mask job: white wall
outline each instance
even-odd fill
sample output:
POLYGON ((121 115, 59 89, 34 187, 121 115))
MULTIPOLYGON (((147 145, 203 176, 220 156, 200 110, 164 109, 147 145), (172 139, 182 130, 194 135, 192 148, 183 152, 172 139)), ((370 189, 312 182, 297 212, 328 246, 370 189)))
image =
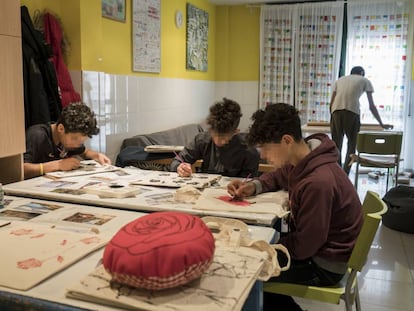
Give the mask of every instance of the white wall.
POLYGON ((248 81, 244 82, 215 82, 215 98, 220 99, 224 97, 234 100, 240 104, 242 111, 243 115, 239 127, 241 131, 247 131, 249 126, 251 123, 251 117, 254 112, 258 109, 259 83, 258 81, 248 81))
MULTIPOLYGON (((145 134, 164 130, 189 123, 204 123, 209 107, 216 101, 224 97, 237 101, 242 107, 243 116, 240 125, 241 131, 247 131, 251 122, 250 117, 258 108, 258 81, 236 82, 216 82, 197 80, 190 80, 114 75, 97 72, 86 71, 81 73, 77 72, 71 72, 72 79, 76 90, 82 94, 83 101, 94 110, 97 115, 101 133, 90 140, 89 147, 107 154, 114 163, 123 139, 140 134, 145 134)), ((411 114, 407 116, 404 134, 403 158, 402 167, 408 169, 414 169, 414 145, 408 137, 414 137, 414 88, 411 88, 410 100, 411 106, 411 114)))
POLYGON ((123 139, 140 134, 145 134, 164 130, 190 123, 203 123, 212 104, 224 97, 235 100, 241 105, 243 114, 240 126, 241 131, 247 131, 252 113, 258 108, 258 81, 242 82, 214 82, 208 81, 142 77, 106 74, 101 72, 86 71, 82 72, 71 72, 72 81, 76 90, 82 94, 83 101, 96 112, 101 134, 93 137, 88 143, 88 147, 107 154, 114 163, 123 139))

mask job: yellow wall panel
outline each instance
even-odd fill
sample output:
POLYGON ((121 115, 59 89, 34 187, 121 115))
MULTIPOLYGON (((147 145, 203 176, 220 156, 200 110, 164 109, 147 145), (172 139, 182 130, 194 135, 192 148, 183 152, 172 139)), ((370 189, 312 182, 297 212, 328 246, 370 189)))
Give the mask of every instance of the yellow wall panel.
POLYGON ((216 40, 217 51, 216 55, 217 61, 217 69, 216 80, 221 81, 255 81, 259 79, 260 36, 260 10, 258 7, 236 6, 218 6, 216 10, 217 18, 217 26, 216 40))

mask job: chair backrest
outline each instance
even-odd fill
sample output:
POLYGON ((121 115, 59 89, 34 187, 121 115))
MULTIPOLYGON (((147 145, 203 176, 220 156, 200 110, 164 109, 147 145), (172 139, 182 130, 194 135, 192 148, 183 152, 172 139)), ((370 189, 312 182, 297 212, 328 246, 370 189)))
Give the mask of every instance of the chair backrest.
POLYGON ((368 190, 362 206, 364 217, 364 222, 360 233, 358 237, 352 253, 348 263, 349 267, 354 270, 361 271, 366 262, 369 251, 374 238, 381 220, 381 215, 387 211, 387 206, 385 202, 378 196, 380 195, 368 190))
POLYGON ((365 153, 387 155, 400 155, 401 151, 402 141, 402 132, 387 132, 359 132, 357 138, 357 149, 358 153, 365 153))

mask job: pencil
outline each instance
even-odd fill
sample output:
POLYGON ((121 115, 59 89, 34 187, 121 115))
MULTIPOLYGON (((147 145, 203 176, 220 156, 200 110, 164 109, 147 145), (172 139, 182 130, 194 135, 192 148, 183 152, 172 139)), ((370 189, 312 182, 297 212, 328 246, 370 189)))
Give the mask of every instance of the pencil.
POLYGON ((250 179, 251 173, 250 173, 243 179, 242 184, 246 184, 244 183, 248 182, 249 177, 250 179))
POLYGON ((182 163, 186 163, 185 162, 179 154, 175 151, 173 151, 178 161, 182 163))

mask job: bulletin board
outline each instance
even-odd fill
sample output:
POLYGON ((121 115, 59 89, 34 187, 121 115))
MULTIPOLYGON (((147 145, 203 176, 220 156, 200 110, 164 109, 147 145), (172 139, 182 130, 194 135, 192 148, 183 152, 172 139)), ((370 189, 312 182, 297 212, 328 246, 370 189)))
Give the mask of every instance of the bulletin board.
POLYGON ((155 73, 160 73, 161 69, 161 22, 160 0, 133 0, 132 7, 132 32, 133 38, 132 43, 133 53, 133 71, 155 73))

